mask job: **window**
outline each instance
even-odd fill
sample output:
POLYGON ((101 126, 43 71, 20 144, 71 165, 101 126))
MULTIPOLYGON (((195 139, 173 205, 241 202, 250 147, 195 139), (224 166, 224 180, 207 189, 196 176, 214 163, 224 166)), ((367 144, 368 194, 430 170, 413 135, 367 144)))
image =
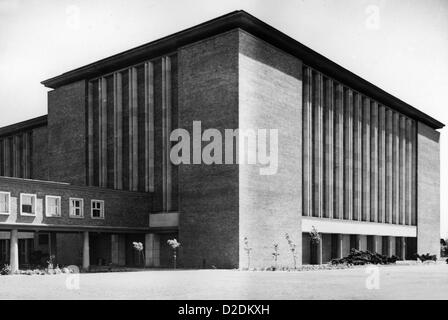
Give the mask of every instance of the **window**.
POLYGON ((57 196, 46 196, 46 216, 49 217, 60 217, 61 215, 61 197, 57 196))
POLYGON ((21 194, 20 197, 21 209, 20 213, 22 214, 20 215, 27 215, 34 216, 36 213, 36 204, 37 196, 34 194, 21 194))
POLYGON ((10 193, 8 192, 0 192, 0 214, 4 214, 9 215, 10 211, 10 193))
POLYGON ((70 198, 70 212, 69 216, 75 218, 83 218, 84 214, 84 201, 83 199, 75 198, 70 198))
POLYGON ((104 201, 100 200, 92 200, 91 203, 91 217, 94 219, 104 219, 104 201))

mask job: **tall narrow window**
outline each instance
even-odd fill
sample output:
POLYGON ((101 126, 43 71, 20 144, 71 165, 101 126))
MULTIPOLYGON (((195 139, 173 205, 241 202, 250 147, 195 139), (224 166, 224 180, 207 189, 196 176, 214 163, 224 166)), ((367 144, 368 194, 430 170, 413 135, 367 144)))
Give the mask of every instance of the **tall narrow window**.
POLYGON ((91 203, 91 217, 94 219, 104 219, 104 201, 100 200, 92 200, 91 203))
POLYGON ((73 218, 83 218, 84 216, 84 200, 79 198, 70 198, 70 206, 69 210, 70 210, 69 216, 73 218))
POLYGON ((46 196, 46 216, 49 217, 60 217, 61 215, 61 197, 55 196, 46 196))
POLYGON ((21 194, 20 197, 21 209, 20 213, 22 214, 20 215, 29 215, 34 216, 36 213, 36 206, 37 196, 34 194, 21 194))
POLYGON ((10 193, 8 192, 0 192, 0 214, 9 215, 10 213, 10 193))

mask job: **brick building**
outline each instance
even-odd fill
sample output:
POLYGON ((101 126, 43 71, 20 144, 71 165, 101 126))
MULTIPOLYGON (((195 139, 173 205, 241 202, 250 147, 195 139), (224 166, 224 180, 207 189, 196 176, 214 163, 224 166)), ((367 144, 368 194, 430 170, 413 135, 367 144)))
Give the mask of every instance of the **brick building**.
POLYGON ((141 262, 132 247, 133 240, 145 243, 145 265, 157 267, 171 265, 171 252, 166 242, 171 238, 180 239, 179 265, 190 268, 212 267, 231 268, 247 266, 244 240, 247 236, 251 250, 251 266, 271 266, 274 242, 279 244, 278 264, 292 265, 285 234, 289 234, 297 246, 299 263, 322 263, 347 254, 352 247, 408 258, 415 253, 439 253, 439 131, 443 124, 338 65, 243 11, 237 11, 186 30, 43 81, 43 85, 52 89, 48 94, 48 115, 0 129, 0 262, 9 262, 14 266, 31 264, 38 251, 42 256, 55 255, 57 263, 88 266, 100 264, 137 265, 141 262), (278 172, 273 175, 259 175, 259 164, 173 164, 170 160, 170 133, 177 127, 192 131, 193 121, 201 121, 203 129, 278 128, 278 172), (322 239, 319 245, 312 245, 308 234, 315 227, 322 239))

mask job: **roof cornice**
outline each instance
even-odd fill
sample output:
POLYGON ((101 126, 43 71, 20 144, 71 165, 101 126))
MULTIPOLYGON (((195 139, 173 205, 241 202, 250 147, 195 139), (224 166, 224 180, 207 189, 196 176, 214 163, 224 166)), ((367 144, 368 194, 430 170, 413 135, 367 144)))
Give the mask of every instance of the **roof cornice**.
POLYGON ((353 73, 262 21, 244 11, 240 10, 225 15, 152 42, 98 61, 42 82, 46 87, 55 88, 78 80, 91 78, 147 60, 151 57, 155 57, 175 51, 180 47, 237 28, 242 29, 286 52, 295 56, 311 67, 316 69, 337 81, 407 116, 420 121, 435 129, 443 128, 444 124, 376 86, 353 73))
POLYGON ((47 126, 47 115, 43 115, 45 116, 42 116, 31 119, 17 123, 7 126, 0 128, 0 137, 12 135, 18 132, 24 132, 24 131, 33 129, 38 127, 47 126))

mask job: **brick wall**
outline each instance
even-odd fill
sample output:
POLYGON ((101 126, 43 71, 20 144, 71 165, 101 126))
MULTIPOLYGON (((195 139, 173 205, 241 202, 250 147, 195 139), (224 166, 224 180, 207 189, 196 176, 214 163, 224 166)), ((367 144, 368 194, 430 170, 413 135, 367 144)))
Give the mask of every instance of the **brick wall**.
MULTIPOLYGON (((181 244, 180 259, 183 267, 212 267, 232 268, 238 266, 238 165, 218 165, 192 164, 179 166, 180 231, 179 236, 181 244)), ((178 49, 179 91, 179 127, 187 130, 191 134, 193 121, 202 120, 202 129, 215 128, 221 131, 226 128, 232 129, 238 127, 238 33, 236 30, 178 49)))
POLYGON ((440 133, 421 123, 418 123, 417 144, 417 234, 417 250, 419 254, 427 253, 440 255, 440 147, 439 145, 440 133))
POLYGON ((39 180, 49 180, 48 153, 48 131, 47 126, 43 127, 35 128, 32 132, 32 151, 31 178, 39 180))
POLYGON ((52 225, 56 227, 97 226, 99 227, 142 228, 148 227, 148 222, 152 199, 148 194, 142 193, 133 193, 122 191, 109 190, 93 187, 80 187, 53 183, 30 181, 11 178, 0 178, 0 191, 4 191, 11 192, 11 212, 9 216, 5 215, 0 215, 0 224, 12 224, 17 223, 33 225, 52 225), (20 216, 20 193, 28 193, 37 195, 36 216, 20 216), (45 195, 61 196, 61 217, 45 217, 45 195), (84 218, 69 218, 69 198, 84 198, 84 218), (105 219, 91 219, 91 200, 105 200, 105 219))
POLYGON ((82 80, 58 88, 48 93, 48 154, 47 163, 49 170, 49 180, 56 181, 66 182, 78 185, 86 185, 86 81, 82 80))
MULTIPOLYGON (((284 233, 288 233, 298 248, 298 261, 300 265, 302 244, 301 225, 301 154, 302 68, 302 62, 243 31, 239 31, 239 129, 278 129, 278 169, 274 175, 261 175, 259 169, 265 165, 240 165, 239 174, 239 214, 240 266, 246 266, 247 258, 244 248, 243 238, 247 237, 252 248, 251 261, 252 267, 268 267, 272 265, 273 243, 279 244, 278 264, 292 266, 292 258, 284 233)), ((267 137, 268 151, 272 144, 267 137)))

